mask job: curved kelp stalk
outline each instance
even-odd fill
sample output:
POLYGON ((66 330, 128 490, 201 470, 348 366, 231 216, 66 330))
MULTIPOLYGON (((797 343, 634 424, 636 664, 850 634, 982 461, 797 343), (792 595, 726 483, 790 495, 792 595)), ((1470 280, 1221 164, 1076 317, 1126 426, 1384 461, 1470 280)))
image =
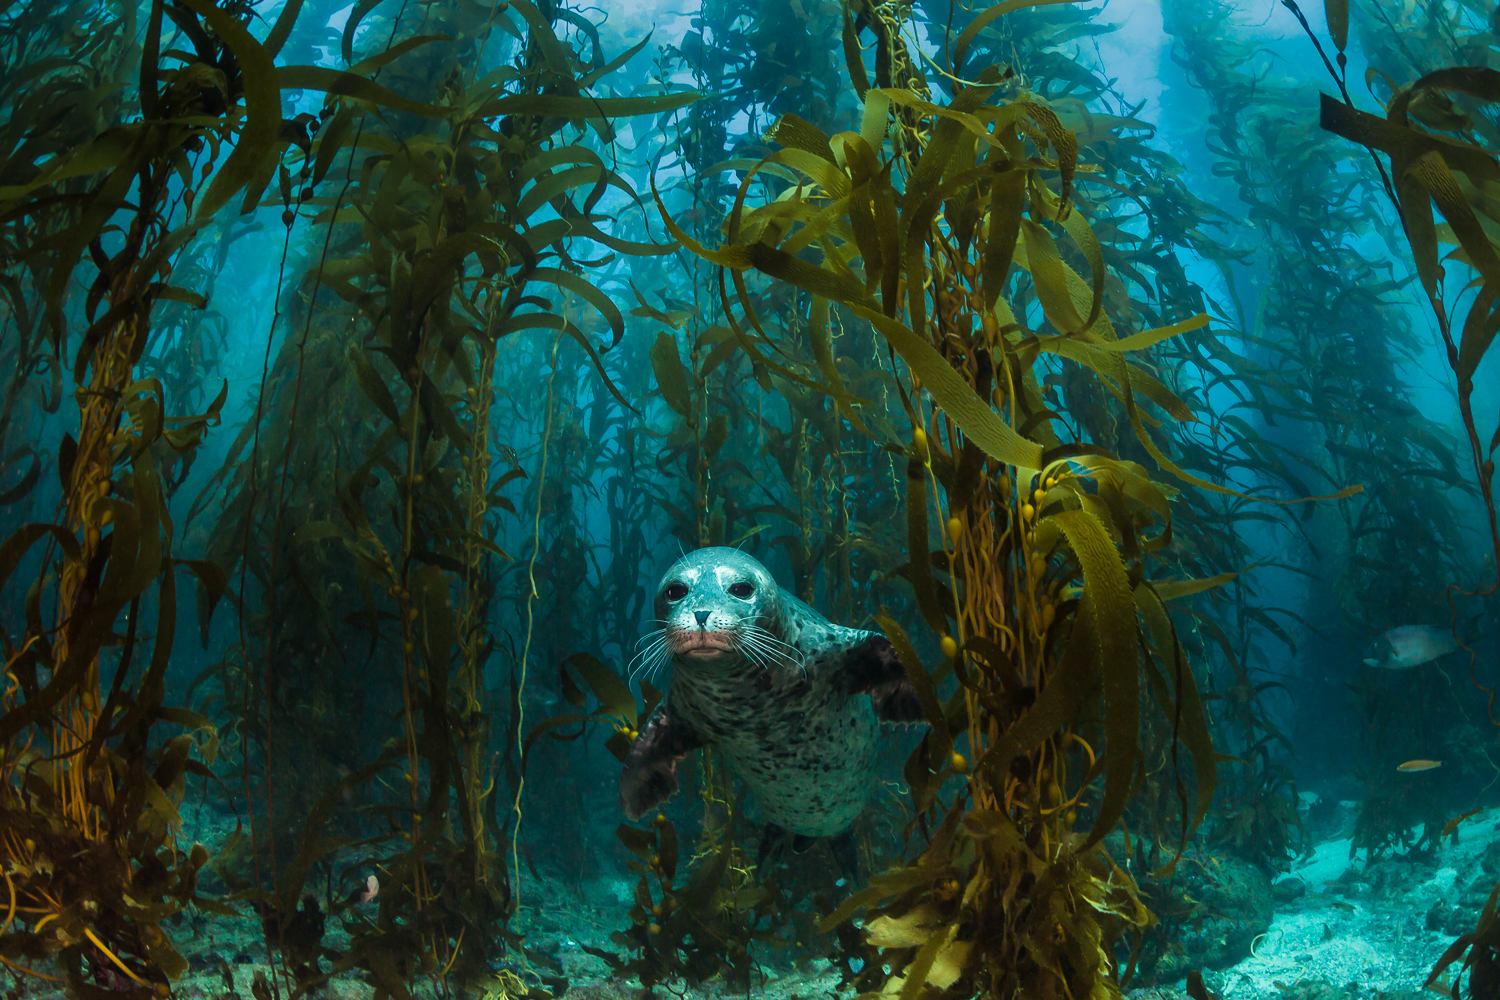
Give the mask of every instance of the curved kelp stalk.
MULTIPOLYGON (((822 924, 827 931, 866 906, 864 944, 843 957, 846 976, 859 986, 914 997, 934 988, 964 995, 1063 990, 1075 996, 1118 993, 1115 942, 1150 922, 1134 882, 1099 846, 1125 813, 1141 758, 1142 700, 1155 701, 1172 735, 1192 756, 1191 775, 1175 775, 1180 846, 1208 811, 1218 762, 1193 674, 1163 601, 1227 582, 1233 574, 1158 588, 1146 579, 1149 561, 1171 541, 1173 489, 1092 441, 1059 439, 1034 369, 1043 356, 1067 359, 1091 375, 1094 393, 1119 405, 1141 451, 1170 475, 1200 490, 1244 496, 1186 472, 1157 441, 1156 428, 1199 419, 1137 356, 1209 322, 1175 307, 1159 327, 1119 335, 1104 293, 1111 271, 1091 225, 1076 138, 1044 101, 1020 90, 992 104, 1006 78, 987 69, 943 107, 908 89, 868 87, 851 18, 850 71, 865 106, 862 128, 830 137, 797 116, 785 115, 767 136, 784 147, 745 172, 720 248, 705 248, 662 212, 675 239, 719 267, 728 323, 742 351, 776 378, 828 396, 856 429, 869 408, 847 385, 827 319, 835 311, 868 322, 905 366, 903 397, 914 430, 910 442, 876 437, 906 457, 907 578, 944 659, 929 673, 892 617, 879 618, 919 691, 932 731, 906 766, 927 848, 908 866, 875 877, 822 924), (816 365, 799 365, 756 309, 750 277, 758 273, 802 291, 816 365), (753 205, 749 194, 759 180, 772 195, 753 205), (957 693, 940 698, 951 676, 957 693)), ((1018 4, 1001 4, 974 21, 957 39, 955 63, 983 26, 1018 4)))

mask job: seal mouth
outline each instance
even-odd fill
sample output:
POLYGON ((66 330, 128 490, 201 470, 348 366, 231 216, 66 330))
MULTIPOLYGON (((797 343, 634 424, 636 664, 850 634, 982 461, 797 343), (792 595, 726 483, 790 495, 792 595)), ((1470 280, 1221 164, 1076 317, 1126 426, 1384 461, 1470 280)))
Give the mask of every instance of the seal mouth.
POLYGON ((697 631, 677 634, 673 636, 673 650, 678 655, 696 657, 708 657, 733 652, 735 648, 728 633, 718 632, 697 631))

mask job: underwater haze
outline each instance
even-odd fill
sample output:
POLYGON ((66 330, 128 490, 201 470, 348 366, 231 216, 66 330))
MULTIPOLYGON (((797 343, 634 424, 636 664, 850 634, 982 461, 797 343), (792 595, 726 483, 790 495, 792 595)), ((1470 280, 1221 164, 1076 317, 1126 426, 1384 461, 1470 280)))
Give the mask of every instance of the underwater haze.
POLYGON ((0 12, 0 982, 7 1000, 439 1000, 876 997, 1257 1000, 1500 1000, 1500 536, 1493 485, 1500 396, 1500 12, 1471 0, 704 0, 586 4, 549 0, 5 0, 0 12))

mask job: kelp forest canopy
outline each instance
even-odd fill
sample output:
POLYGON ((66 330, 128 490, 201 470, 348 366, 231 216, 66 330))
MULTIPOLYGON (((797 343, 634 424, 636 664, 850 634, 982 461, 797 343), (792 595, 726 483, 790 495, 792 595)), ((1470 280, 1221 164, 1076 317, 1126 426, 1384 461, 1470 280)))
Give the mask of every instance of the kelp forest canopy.
MULTIPOLYGON (((12 0, 0 5, 0 786, 0 977, 90 1000, 167 995, 203 971, 233 993, 235 963, 252 963, 256 1000, 362 979, 376 995, 563 996, 583 973, 660 986, 765 988, 768 969, 823 970, 826 986, 915 997, 1102 996, 1181 977, 1182 930, 1203 914, 1182 888, 1184 865, 1215 857, 1280 871, 1312 846, 1303 794, 1358 802, 1349 847, 1369 859, 1431 847, 1469 811, 1496 805, 1496 573, 1494 336, 1500 327, 1500 22, 1486 4, 1028 0, 705 0, 691 9, 551 0, 12 0), (684 550, 738 546, 829 620, 884 633, 921 707, 922 724, 882 733, 873 798, 853 827, 859 870, 841 877, 827 846, 768 860, 755 799, 712 747, 680 761, 677 797, 634 824, 619 811, 619 766, 672 680, 648 668, 658 577, 684 550), (1448 667, 1395 671, 1418 638, 1448 667), (558 915, 569 899, 588 901, 596 939, 558 915), (244 954, 202 951, 204 928, 244 954)), ((1493 894, 1481 925, 1432 962, 1494 965, 1500 941, 1493 894)))

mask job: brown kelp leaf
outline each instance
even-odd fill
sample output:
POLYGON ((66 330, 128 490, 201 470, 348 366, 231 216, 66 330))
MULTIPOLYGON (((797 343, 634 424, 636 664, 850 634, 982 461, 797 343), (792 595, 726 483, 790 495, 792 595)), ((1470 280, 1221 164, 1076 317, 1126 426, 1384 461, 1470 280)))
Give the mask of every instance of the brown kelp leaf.
POLYGON ((379 4, 382 0, 357 0, 352 9, 344 25, 341 43, 341 51, 345 65, 354 63, 353 51, 352 47, 355 34, 364 17, 379 4))
POLYGON ((954 46, 953 59, 954 72, 959 74, 968 48, 981 31, 998 18, 1012 11, 1029 7, 1074 2, 1076 0, 1002 0, 1002 2, 986 8, 972 20, 960 35, 954 46))
POLYGON ((354 106, 342 103, 333 119, 326 124, 316 139, 316 152, 314 156, 313 185, 320 184, 326 176, 336 155, 343 147, 345 140, 353 133, 354 106))
POLYGON ((936 928, 932 931, 911 962, 892 982, 887 984, 887 989, 900 979, 900 1000, 917 1000, 928 980, 928 975, 939 952, 952 938, 957 926, 956 922, 951 922, 942 927, 936 928))
POLYGON ((1098 319, 1102 310, 1105 270, 1102 248, 1096 236, 1081 212, 1068 212, 1061 218, 1060 223, 1082 252, 1090 267, 1091 279, 1091 297, 1089 314, 1085 320, 1082 329, 1086 331, 1092 328, 1098 319))
POLYGON ((637 725, 636 702, 628 687, 618 675, 601 661, 587 653, 577 653, 566 658, 565 663, 577 670, 600 703, 598 711, 621 720, 633 727, 637 725))
POLYGON ((929 556, 927 473, 924 463, 914 455, 907 460, 906 494, 908 574, 919 609, 928 626, 935 634, 946 635, 948 631, 946 619, 938 599, 929 556))
POLYGON ((667 822, 658 827, 660 844, 658 852, 658 861, 660 869, 668 880, 675 878, 679 859, 679 843, 674 824, 667 822))
POLYGON ((944 916, 934 904, 924 903, 899 916, 882 915, 875 918, 866 925, 865 932, 867 944, 882 948, 913 948, 924 944, 945 921, 944 916))
POLYGON ((965 973, 974 941, 951 939, 946 940, 934 959, 926 977, 926 982, 943 990, 950 987, 965 973))
POLYGON ((483 118, 508 115, 546 116, 573 119, 600 119, 662 113, 677 110, 701 100, 703 95, 691 91, 655 97, 627 97, 599 98, 553 94, 519 95, 509 96, 486 102, 477 113, 483 118))
POLYGON ((901 626, 883 609, 875 615, 876 621, 894 649, 921 704, 932 730, 930 741, 935 759, 946 762, 952 751, 952 738, 931 678, 901 626))
POLYGON ((1056 151, 1060 182, 1059 198, 1064 203, 1061 211, 1066 211, 1071 195, 1072 181, 1077 169, 1078 147, 1076 136, 1063 125, 1055 113, 1045 105, 1022 101, 1015 105, 1026 110, 1026 115, 1041 126, 1045 135, 1056 151))
POLYGON ((10 466, 23 455, 28 456, 30 461, 27 471, 16 485, 0 493, 0 506, 6 506, 16 502, 28 495, 40 479, 42 464, 40 454, 28 446, 19 449, 7 457, 6 466, 10 466))
POLYGON ((240 22, 227 11, 206 0, 181 0, 182 5, 198 13, 230 49, 242 74, 246 119, 230 155, 215 172, 208 189, 198 200, 194 218, 203 221, 210 218, 258 173, 264 159, 273 155, 282 119, 279 84, 272 54, 252 36, 240 22))
POLYGON ((504 253, 501 246, 493 240, 476 232, 464 231, 450 234, 420 258, 412 269, 410 284, 412 290, 409 307, 411 322, 420 324, 441 297, 446 301, 453 283, 461 274, 467 256, 504 253))
POLYGON ((1203 703, 1186 653, 1182 648, 1157 586, 1143 581, 1134 588, 1133 600, 1140 611, 1158 655, 1165 664, 1170 659, 1170 674, 1176 683, 1175 701, 1172 706, 1176 738, 1192 753, 1197 787, 1197 799, 1193 816, 1184 833, 1184 846, 1188 834, 1202 822, 1211 804, 1217 782, 1216 755, 1213 747, 1203 703))
MULTIPOLYGON (((460 532, 461 537, 467 541, 471 542, 492 555, 509 562, 514 562, 515 558, 498 545, 491 539, 466 529, 460 532)), ((498 506, 496 503, 490 506, 498 506)))
POLYGON ((952 865, 943 864, 928 866, 920 865, 894 869, 872 876, 865 888, 850 895, 830 914, 819 925, 820 933, 828 933, 860 909, 886 898, 942 881, 958 877, 960 873, 952 865))
POLYGON ((457 619, 453 608, 448 581, 441 567, 429 564, 419 567, 413 575, 415 586, 414 592, 420 615, 422 647, 430 678, 439 670, 446 676, 458 638, 457 619))
POLYGON ((1349 23, 1349 9, 1348 0, 1324 0, 1325 16, 1330 35, 1337 50, 1341 53, 1346 49, 1349 23))
POLYGON ((1053 239, 1041 226, 1029 219, 1021 219, 1021 232, 1026 247, 1028 264, 1033 278, 1037 297, 1041 303, 1047 318, 1062 335, 1078 333, 1084 329, 1084 320, 1078 315, 1069 292, 1062 262, 1053 239))
POLYGON ((1188 974, 1186 984, 1186 992, 1191 1000, 1220 1000, 1219 996, 1206 988, 1201 971, 1193 968, 1188 974))
MULTIPOLYGON (((998 150, 1005 151, 1005 142, 996 135, 1025 115, 1025 108, 1020 104, 997 107, 982 106, 982 100, 993 88, 980 87, 973 97, 946 107, 922 99, 908 91, 899 89, 884 89, 870 92, 884 98, 888 101, 928 116, 949 120, 959 126, 976 140, 981 140, 998 150)), ((974 149, 972 142, 960 162, 972 161, 974 149)), ((949 132, 956 139, 957 132, 949 132)))
POLYGON ((1100 343, 1094 346, 1101 350, 1123 352, 1144 349, 1183 333, 1202 328, 1210 322, 1208 315, 1200 313, 1186 320, 1165 326, 1142 331, 1117 340, 1100 343))
POLYGON ((844 303, 855 312, 872 322, 922 382, 947 415, 957 423, 964 433, 996 461, 1029 469, 1039 469, 1043 464, 1041 445, 1020 435, 992 409, 989 403, 981 399, 970 384, 926 341, 919 338, 905 325, 864 304, 844 303))
POLYGON ((276 69, 277 88, 288 90, 314 90, 333 96, 344 96, 366 101, 384 107, 430 118, 445 117, 452 109, 439 105, 428 104, 403 97, 368 79, 352 72, 317 66, 298 65, 276 69))
POLYGON ((35 542, 49 534, 60 547, 68 560, 77 561, 82 555, 75 535, 59 525, 32 523, 22 526, 10 535, 0 547, 0 587, 5 584, 22 558, 35 542))
MULTIPOLYGON (((1461 384, 1467 380, 1471 380, 1481 360, 1490 347, 1500 327, 1500 310, 1494 309, 1500 289, 1486 284, 1472 302, 1466 316, 1461 337, 1458 361, 1455 369, 1461 384)), ((1446 454, 1446 449, 1436 449, 1440 455, 1446 454)))
POLYGON ((1084 593, 1080 615, 1093 615, 1098 645, 1099 671, 1105 693, 1105 789, 1094 825, 1081 849, 1086 850, 1101 840, 1125 811, 1135 767, 1139 721, 1139 681, 1136 616, 1128 576, 1116 546, 1102 523, 1086 510, 1057 512, 1042 520, 1059 526, 1083 571, 1084 593))
POLYGON ((666 312, 650 305, 632 280, 629 285, 640 306, 630 310, 631 315, 648 317, 668 325, 675 329, 682 328, 688 317, 688 313, 683 310, 674 310, 666 312))
POLYGON ((450 36, 443 34, 412 36, 350 66, 347 72, 360 76, 368 76, 396 59, 417 48, 435 42, 453 40, 450 36))
POLYGON ((664 331, 660 331, 650 351, 651 362, 656 381, 665 402, 682 417, 689 417, 692 409, 692 400, 688 379, 688 371, 681 361, 675 339, 664 331))
POLYGON ((394 424, 400 424, 400 412, 388 387, 362 349, 356 344, 351 342, 346 354, 360 388, 383 415, 394 424))
POLYGON ((1099 679, 1100 651, 1096 621, 1092 609, 1081 608, 1072 625, 1072 633, 1056 667, 1047 678, 1047 683, 1026 713, 983 754, 976 769, 998 768, 1007 769, 1015 758, 1029 754, 1062 728, 1077 718, 1099 679))
POLYGON ((98 600, 125 603, 144 592, 162 569, 165 550, 163 543, 162 522, 165 513, 161 489, 161 480, 145 455, 132 464, 131 483, 138 542, 134 559, 130 559, 128 544, 123 552, 111 551, 111 560, 99 592, 98 600), (129 573, 113 574, 115 559, 122 557, 130 562, 129 573))
POLYGON ((85 144, 53 159, 33 178, 25 184, 0 186, 0 204, 20 199, 38 189, 70 179, 98 174, 117 166, 134 152, 142 141, 142 136, 134 130, 124 127, 116 127, 105 131, 85 144))
POLYGON ((1425 153, 1413 160, 1407 170, 1432 197, 1459 239, 1472 265, 1492 287, 1500 287, 1500 255, 1480 224, 1470 204, 1441 154, 1435 150, 1425 153))
POLYGON ((764 137, 766 142, 774 142, 786 147, 798 149, 811 153, 832 163, 836 162, 826 134, 819 128, 797 115, 788 113, 781 116, 767 131, 764 137))
POLYGON ((267 53, 273 58, 278 54, 288 39, 303 6, 303 0, 288 0, 278 15, 276 21, 267 35, 264 43, 267 53))
MULTIPOLYGON (((1475 931, 1459 936, 1445 951, 1433 968, 1424 984, 1425 988, 1432 989, 1434 983, 1451 964, 1463 957, 1473 944, 1485 948, 1492 948, 1497 925, 1496 916, 1497 902, 1500 902, 1500 883, 1491 890, 1477 923, 1475 931)), ((1471 952, 1464 962, 1463 968, 1467 969, 1477 956, 1471 952)), ((1458 985, 1456 980, 1452 990, 1457 1000, 1458 985)))
POLYGON ((228 575, 220 564, 207 560, 173 560, 173 564, 185 566, 198 578, 200 587, 198 605, 200 637, 204 649, 207 649, 209 624, 213 612, 228 589, 228 575))
POLYGON ((550 282, 580 297, 596 308, 610 326, 613 336, 611 346, 618 345, 624 334, 624 323, 622 315, 612 299, 593 284, 574 274, 557 268, 538 268, 530 276, 530 280, 550 282))
POLYGON ((1010 170, 996 176, 991 185, 991 207, 982 276, 982 290, 986 309, 994 309, 1003 289, 1013 258, 1021 227, 1026 188, 1026 174, 1019 170, 1010 170))
POLYGON ((1197 594, 1232 581, 1238 576, 1240 572, 1228 572, 1205 578, 1177 581, 1153 581, 1151 585, 1158 597, 1163 601, 1171 600, 1197 594))
POLYGON ((630 851, 643 859, 649 858, 656 846, 656 836, 654 830, 632 827, 621 823, 616 829, 617 837, 630 851))

